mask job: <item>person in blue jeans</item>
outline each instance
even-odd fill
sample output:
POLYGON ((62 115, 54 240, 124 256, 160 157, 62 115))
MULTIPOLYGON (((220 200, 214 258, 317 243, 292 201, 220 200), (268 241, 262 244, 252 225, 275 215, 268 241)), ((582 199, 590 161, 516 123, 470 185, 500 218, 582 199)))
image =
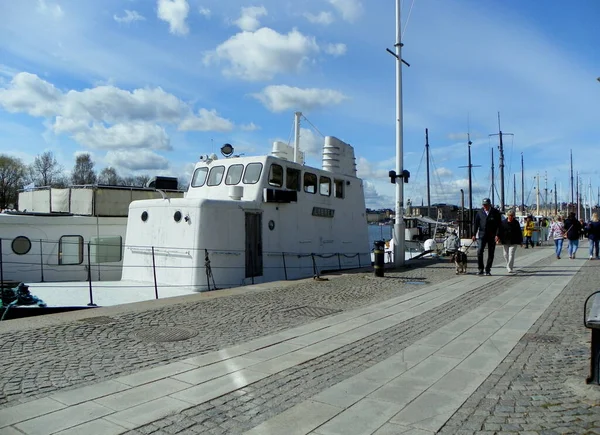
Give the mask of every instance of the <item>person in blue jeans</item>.
POLYGON ((564 223, 566 229, 568 242, 568 246, 569 256, 571 259, 575 259, 579 244, 579 240, 582 229, 581 223, 576 217, 575 213, 571 212, 567 218, 564 223))
POLYGON ((549 230, 550 236, 554 241, 555 247, 556 258, 558 259, 562 258, 560 256, 563 246, 565 235, 565 229, 562 216, 558 215, 555 219, 551 225, 549 230))
POLYGON ((587 234, 589 241, 589 258, 592 259, 595 257, 596 259, 600 259, 599 253, 600 241, 600 221, 598 213, 593 213, 590 221, 587 226, 587 234), (595 255, 593 254, 595 250, 595 255))

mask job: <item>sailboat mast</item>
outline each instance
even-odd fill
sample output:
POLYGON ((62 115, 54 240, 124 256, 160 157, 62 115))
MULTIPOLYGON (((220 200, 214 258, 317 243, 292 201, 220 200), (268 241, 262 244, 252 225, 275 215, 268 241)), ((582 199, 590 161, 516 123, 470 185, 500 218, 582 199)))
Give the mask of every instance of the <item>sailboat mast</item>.
MULTIPOLYGON (((574 207, 575 203, 574 198, 574 188, 573 169, 573 165, 572 150, 570 150, 570 170, 571 198, 571 207, 574 207)), ((568 206, 568 211, 570 211, 569 208, 568 206)))
POLYGON ((512 133, 503 133, 501 129, 500 118, 500 112, 498 112, 498 126, 499 132, 496 134, 491 134, 488 136, 499 136, 499 158, 500 180, 500 210, 503 211, 505 210, 505 193, 504 170, 505 165, 504 161, 504 157, 503 136, 507 135, 514 136, 512 133))
POLYGON ((516 174, 513 174, 513 206, 515 210, 517 206, 516 197, 517 193, 516 182, 516 174))
POLYGON ((525 214, 525 210, 524 191, 524 168, 523 153, 521 153, 521 215, 524 216, 525 214))
POLYGON ((536 216, 539 216, 540 214, 540 189, 539 176, 539 172, 536 177, 537 188, 536 189, 536 216))
POLYGON ((502 132, 500 126, 500 114, 498 111, 499 142, 499 158, 500 180, 500 211, 504 211, 505 204, 504 189, 504 158, 503 143, 502 132))
MULTIPOLYGON (((403 118, 402 95, 402 44, 401 40, 402 36, 401 29, 401 0, 396 0, 396 41, 395 46, 396 68, 396 174, 402 174, 403 168, 403 118)), ((403 266, 405 261, 405 232, 404 217, 403 180, 401 177, 395 185, 396 193, 394 236, 394 263, 396 267, 403 266)))
POLYGON ((545 171, 545 177, 544 184, 545 182, 544 197, 544 215, 547 216, 548 212, 548 194, 547 175, 547 171, 545 171))
POLYGON ((426 127, 425 131, 426 137, 426 163, 427 185, 427 217, 431 217, 430 212, 431 208, 430 187, 430 174, 429 149, 428 134, 428 130, 426 127))
POLYGON ((495 192, 494 193, 495 189, 494 176, 495 178, 494 169, 494 157, 493 148, 491 148, 491 196, 490 194, 492 206, 496 205, 495 204, 495 200, 494 196, 495 192))
POLYGON ((558 213, 558 198, 556 180, 554 183, 554 203, 555 201, 554 214, 557 215, 558 213))
POLYGON ((474 219, 473 212, 473 208, 472 185, 472 168, 471 151, 471 147, 472 143, 470 139, 470 133, 468 133, 468 166, 469 200, 469 237, 473 236, 472 232, 473 220, 474 219))

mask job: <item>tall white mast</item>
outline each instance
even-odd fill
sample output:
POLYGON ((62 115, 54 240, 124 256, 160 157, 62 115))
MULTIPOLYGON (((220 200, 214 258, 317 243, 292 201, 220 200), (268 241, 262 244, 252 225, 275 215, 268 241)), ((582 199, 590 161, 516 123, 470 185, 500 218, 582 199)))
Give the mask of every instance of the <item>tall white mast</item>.
POLYGON ((300 129, 300 118, 303 114, 300 112, 295 112, 294 123, 294 162, 298 163, 300 159, 299 156, 299 151, 300 129))
POLYGON ((403 217, 404 213, 403 200, 403 179, 401 176, 403 169, 403 122, 402 99, 402 61, 401 50, 402 46, 401 37, 401 0, 396 0, 396 41, 395 45, 396 63, 396 116, 397 120, 396 129, 396 173, 399 177, 396 181, 396 195, 395 214, 394 237, 394 263, 396 267, 405 265, 405 227, 403 217))

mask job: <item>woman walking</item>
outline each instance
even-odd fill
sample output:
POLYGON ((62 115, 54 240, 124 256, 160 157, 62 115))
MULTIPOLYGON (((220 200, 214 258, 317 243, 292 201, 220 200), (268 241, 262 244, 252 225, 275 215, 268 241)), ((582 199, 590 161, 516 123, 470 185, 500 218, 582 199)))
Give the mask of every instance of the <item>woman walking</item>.
POLYGON ((589 258, 592 259, 594 258, 594 249, 595 251, 595 258, 600 259, 599 253, 600 241, 600 221, 598 213, 593 213, 592 218, 587 227, 587 234, 589 241, 589 258))
POLYGON ((571 212, 567 218, 564 223, 566 230, 568 242, 568 246, 569 256, 571 259, 575 259, 579 244, 579 240, 582 229, 581 224, 577 219, 575 213, 571 212))
POLYGON ((510 273, 514 273, 514 264, 516 249, 517 247, 522 245, 523 241, 523 234, 520 225, 516 219, 514 219, 514 210, 510 210, 506 214, 507 218, 501 222, 500 242, 503 247, 503 253, 506 263, 507 271, 510 273))
POLYGON ((558 259, 562 258, 560 256, 563 246, 565 235, 565 229, 562 216, 558 215, 553 222, 550 227, 550 236, 554 240, 556 257, 558 259))

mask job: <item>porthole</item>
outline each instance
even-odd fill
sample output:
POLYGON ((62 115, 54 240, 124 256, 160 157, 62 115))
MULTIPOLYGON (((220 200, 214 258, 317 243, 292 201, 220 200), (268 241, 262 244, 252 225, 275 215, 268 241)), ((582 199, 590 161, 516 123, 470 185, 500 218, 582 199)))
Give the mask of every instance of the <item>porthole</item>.
POLYGON ((268 223, 268 226, 271 231, 274 230, 275 226, 275 222, 272 220, 271 219, 268 223))
POLYGON ((30 239, 24 236, 19 236, 12 240, 11 248, 13 252, 18 255, 23 255, 27 254, 30 250, 32 245, 30 239))
POLYGON ((141 220, 145 222, 147 221, 148 217, 148 213, 147 211, 143 211, 141 215, 141 220))
POLYGON ((176 211, 174 214, 174 218, 175 222, 180 222, 182 218, 182 214, 181 211, 176 211))

